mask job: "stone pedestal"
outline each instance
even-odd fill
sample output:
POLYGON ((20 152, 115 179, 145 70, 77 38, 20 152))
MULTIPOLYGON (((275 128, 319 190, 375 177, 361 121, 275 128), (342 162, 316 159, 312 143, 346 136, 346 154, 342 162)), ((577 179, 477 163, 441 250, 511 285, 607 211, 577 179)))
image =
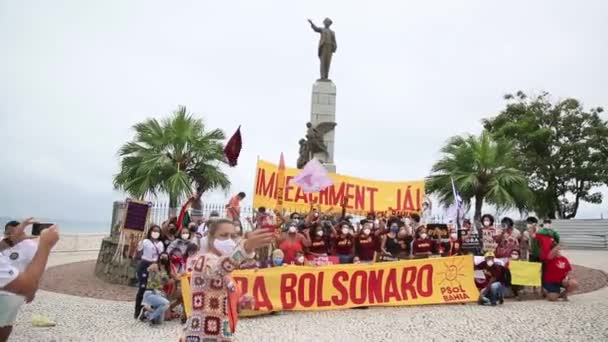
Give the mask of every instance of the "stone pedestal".
POLYGON ((135 271, 135 262, 127 257, 127 252, 128 246, 124 246, 123 253, 123 258, 120 262, 112 260, 118 247, 118 243, 120 232, 121 221, 123 217, 125 208, 124 202, 117 201, 113 203, 112 221, 110 229, 110 236, 103 239, 97 260, 95 271, 97 277, 109 283, 119 284, 135 286, 136 282, 135 271))
MULTIPOLYGON (((313 84, 311 104, 311 117, 310 121, 314 127, 315 126, 322 122, 335 122, 336 102, 336 86, 332 81, 328 80, 323 81, 319 80, 313 84)), ((335 131, 332 130, 324 135, 323 140, 327 148, 328 154, 321 153, 317 153, 313 156, 323 163, 329 172, 334 173, 336 172, 336 168, 334 156, 335 131)))

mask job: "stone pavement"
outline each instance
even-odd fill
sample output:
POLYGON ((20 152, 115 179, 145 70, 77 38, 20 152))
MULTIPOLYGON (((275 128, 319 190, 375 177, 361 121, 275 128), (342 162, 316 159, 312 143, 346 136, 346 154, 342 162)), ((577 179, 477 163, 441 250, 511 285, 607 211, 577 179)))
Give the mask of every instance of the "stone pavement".
MULTIPOLYGON (((608 287, 594 292, 572 296, 568 303, 539 301, 509 302, 497 307, 484 307, 476 305, 440 305, 388 308, 372 308, 365 310, 346 310, 311 312, 292 312, 275 315, 240 320, 236 336, 238 341, 396 341, 518 341, 608 341, 608 287)), ((175 341, 180 327, 177 322, 168 322, 162 326, 153 328, 132 319, 133 303, 84 298, 43 291, 39 292, 33 304, 23 306, 10 341, 175 341), (57 321, 57 326, 52 328, 35 328, 31 326, 31 316, 36 313, 45 314, 57 321)), ((608 251, 570 251, 565 252, 572 263, 608 271, 608 251)), ((89 253, 55 253, 49 264, 54 265, 96 258, 97 252, 89 253)))

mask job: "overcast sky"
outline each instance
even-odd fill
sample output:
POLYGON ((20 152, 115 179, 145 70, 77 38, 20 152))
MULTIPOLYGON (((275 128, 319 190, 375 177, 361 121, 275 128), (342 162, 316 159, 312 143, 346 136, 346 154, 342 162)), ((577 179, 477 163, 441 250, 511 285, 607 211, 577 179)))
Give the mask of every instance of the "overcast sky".
MULTIPOLYGON (((444 141, 452 135, 481 131, 480 119, 497 114, 504 107, 503 94, 521 89, 527 92, 550 91, 556 99, 571 96, 581 99, 586 106, 608 106, 608 1, 602 0, 573 2, 560 0, 528 1, 279 1, 252 0, 234 1, 20 1, 0 0, 0 125, 4 143, 0 153, 0 215, 109 220, 112 201, 125 196, 112 190, 112 177, 118 170, 117 149, 134 134, 130 126, 149 117, 163 118, 182 104, 212 127, 220 127, 230 136, 241 123, 244 145, 238 168, 227 170, 235 191, 252 192, 256 157, 276 161, 283 151, 290 165, 295 165, 299 139, 304 135, 310 109, 311 85, 318 76, 317 36, 305 20, 311 17, 319 26, 326 15, 333 19, 338 45, 330 75, 337 87, 336 163, 339 173, 380 180, 411 180, 426 177, 444 141)), ((608 216, 607 204, 582 206, 579 217, 608 216)), ((208 200, 223 200, 224 195, 217 193, 208 200)))

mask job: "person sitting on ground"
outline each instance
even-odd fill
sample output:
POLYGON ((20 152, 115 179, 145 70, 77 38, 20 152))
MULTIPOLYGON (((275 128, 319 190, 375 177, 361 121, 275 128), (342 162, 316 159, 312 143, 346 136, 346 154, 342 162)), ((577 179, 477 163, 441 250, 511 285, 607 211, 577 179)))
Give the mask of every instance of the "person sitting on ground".
POLYGON ((412 253, 413 257, 418 258, 425 258, 432 255, 436 250, 436 244, 435 240, 430 239, 427 234, 425 226, 420 226, 417 230, 417 238, 413 242, 412 249, 412 253))
MULTIPOLYGON (((59 239, 59 231, 57 226, 54 225, 42 231, 38 240, 38 245, 33 256, 27 265, 20 263, 15 263, 11 260, 11 256, 15 251, 8 255, 0 252, 0 341, 7 341, 12 331, 12 328, 21 305, 25 302, 29 303, 33 301, 46 266, 50 252, 59 239)), ((24 233, 24 229, 34 221, 30 218, 23 221, 24 222, 8 229, 10 231, 0 243, 0 248, 5 249, 15 247, 29 238, 24 233)))
POLYGON ((144 309, 142 309, 139 318, 142 322, 148 320, 151 325, 159 325, 165 320, 165 314, 169 307, 170 302, 166 297, 164 290, 165 285, 169 284, 171 280, 170 274, 169 255, 163 251, 160 255, 157 261, 149 266, 147 270, 148 276, 146 287, 143 298, 144 309))
POLYGON ((555 252, 555 256, 551 259, 547 260, 545 264, 545 270, 543 278, 543 288, 549 301, 555 301, 560 298, 568 301, 568 294, 571 293, 577 289, 578 285, 577 281, 573 277, 571 271, 572 271, 572 267, 568 259, 562 255, 560 250, 558 247, 555 252))
POLYGON ((165 320, 169 320, 180 316, 174 312, 175 308, 182 304, 183 302, 181 290, 181 279, 186 273, 186 258, 182 256, 180 249, 175 249, 169 254, 170 262, 170 277, 173 281, 166 284, 163 289, 170 302, 169 310, 165 313, 165 320))
POLYGON ((310 246, 310 241, 308 235, 308 230, 304 230, 300 234, 294 220, 292 220, 286 232, 283 232, 279 237, 276 244, 280 250, 284 253, 284 263, 289 264, 294 264, 296 257, 296 253, 303 252, 306 247, 310 246))
POLYGON ((514 228, 514 223, 512 219, 508 217, 506 217, 501 220, 502 232, 496 239, 498 245, 495 252, 497 258, 506 258, 510 257, 512 251, 517 250, 519 254, 521 234, 518 230, 514 228))
MULTIPOLYGON (((372 263, 375 261, 374 259, 379 246, 379 237, 372 233, 372 225, 373 223, 367 220, 362 221, 363 228, 355 238, 355 256, 358 263, 372 263)), ((355 260, 353 258, 353 263, 355 260)))
POLYGON ((348 264, 352 262, 354 255, 354 235, 352 229, 347 221, 343 221, 338 225, 341 229, 338 231, 334 228, 332 232, 333 238, 333 249, 334 253, 339 257, 340 264, 348 264))
POLYGON ((475 269, 483 270, 486 280, 485 285, 480 292, 479 304, 484 305, 491 304, 493 307, 496 303, 503 304, 504 302, 504 289, 510 282, 510 274, 507 269, 494 261, 495 255, 491 252, 487 252, 485 255, 485 260, 478 265, 475 266, 475 269))
POLYGON ((303 252, 297 252, 295 258, 295 263, 293 263, 297 266, 303 266, 307 263, 306 262, 305 256, 303 252))

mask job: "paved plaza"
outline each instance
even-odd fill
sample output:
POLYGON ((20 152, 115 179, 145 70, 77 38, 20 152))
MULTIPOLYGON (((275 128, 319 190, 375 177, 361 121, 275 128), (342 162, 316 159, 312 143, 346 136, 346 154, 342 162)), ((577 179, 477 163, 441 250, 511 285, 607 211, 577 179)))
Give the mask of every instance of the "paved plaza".
MULTIPOLYGON (((419 341, 608 341, 608 287, 594 292, 572 296, 569 303, 540 301, 508 302, 498 307, 484 307, 473 304, 463 305, 440 305, 312 312, 293 312, 263 317, 239 320, 236 341, 419 341)), ((176 341, 180 327, 179 322, 168 322, 158 328, 132 320, 133 303, 84 298, 44 291, 39 291, 35 302, 22 308, 11 341, 176 341), (35 328, 31 326, 31 316, 38 313, 47 315, 58 323, 54 328, 35 328)), ((564 251, 573 264, 596 268, 608 272, 608 251, 564 251)), ((59 253, 52 255, 50 266, 97 258, 97 252, 91 253, 59 253)))

